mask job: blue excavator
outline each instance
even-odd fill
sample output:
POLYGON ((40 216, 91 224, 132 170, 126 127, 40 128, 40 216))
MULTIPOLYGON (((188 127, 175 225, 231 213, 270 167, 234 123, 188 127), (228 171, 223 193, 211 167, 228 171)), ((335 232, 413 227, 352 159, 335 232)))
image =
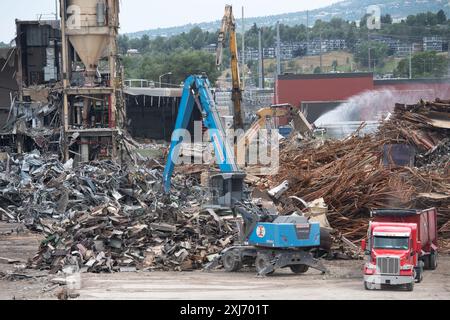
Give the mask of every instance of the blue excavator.
POLYGON ((235 272, 246 266, 255 266, 259 275, 263 276, 273 273, 276 269, 289 267, 294 273, 306 273, 310 267, 326 273, 326 269, 319 260, 315 259, 311 251, 320 247, 320 223, 310 221, 305 217, 296 215, 288 216, 280 216, 256 205, 248 199, 244 181, 246 174, 239 169, 234 156, 233 147, 227 138, 224 128, 215 104, 209 81, 206 76, 198 76, 194 75, 188 77, 185 82, 177 120, 163 177, 163 182, 166 193, 170 193, 172 175, 180 156, 180 145, 183 141, 183 135, 179 133, 187 129, 195 106, 200 109, 204 126, 208 129, 210 139, 214 146, 217 164, 221 172, 211 177, 210 186, 214 187, 213 204, 221 208, 230 208, 236 216, 241 215, 244 221, 239 227, 239 240, 237 244, 222 251, 206 268, 210 269, 221 264, 227 272, 235 272))

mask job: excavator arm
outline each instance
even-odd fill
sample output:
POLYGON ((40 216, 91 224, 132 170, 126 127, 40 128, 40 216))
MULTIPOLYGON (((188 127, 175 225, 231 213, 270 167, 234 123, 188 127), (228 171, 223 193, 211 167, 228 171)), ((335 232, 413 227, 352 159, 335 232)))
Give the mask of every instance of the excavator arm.
POLYGON ((219 34, 216 58, 216 64, 218 67, 222 65, 223 59, 223 50, 225 46, 226 38, 227 34, 229 34, 231 61, 232 85, 232 98, 234 109, 234 119, 235 129, 244 129, 244 126, 242 112, 242 95, 241 82, 239 70, 238 49, 237 44, 236 23, 231 6, 227 5, 225 9, 225 13, 222 21, 222 25, 219 34))
POLYGON ((261 129, 267 129, 266 125, 269 120, 275 117, 281 117, 286 116, 290 114, 290 110, 282 109, 280 108, 268 107, 260 109, 257 113, 258 118, 246 132, 241 138, 240 142, 241 146, 242 144, 245 146, 246 150, 250 144, 254 141, 261 129))
POLYGON ((209 133, 210 138, 213 144, 218 166, 223 174, 232 174, 239 172, 234 156, 233 149, 226 138, 224 129, 216 108, 213 97, 211 93, 209 80, 205 77, 201 76, 189 76, 185 82, 181 101, 176 122, 175 130, 173 134, 169 153, 163 177, 164 188, 166 193, 170 192, 171 186, 171 178, 176 165, 179 159, 181 143, 183 142, 183 130, 186 130, 192 115, 195 104, 199 107, 203 117, 203 122, 209 133))

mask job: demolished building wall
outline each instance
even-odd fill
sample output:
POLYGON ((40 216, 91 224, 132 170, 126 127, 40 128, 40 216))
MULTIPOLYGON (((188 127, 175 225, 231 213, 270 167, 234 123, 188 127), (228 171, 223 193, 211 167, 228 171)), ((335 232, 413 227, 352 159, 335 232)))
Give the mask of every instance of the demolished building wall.
POLYGON ((17 35, 16 40, 16 44, 18 52, 18 71, 17 78, 20 85, 25 87, 44 84, 60 80, 61 63, 61 34, 59 20, 37 21, 26 21, 16 20, 17 35))
POLYGON ((4 103, 9 99, 7 116, 1 128, 3 138, 0 145, 14 152, 28 152, 37 148, 46 151, 58 152, 60 120, 59 116, 60 98, 56 81, 59 77, 60 56, 59 52, 60 42, 59 21, 24 21, 16 20, 17 35, 16 40, 16 46, 11 51, 8 57, 9 67, 6 75, 10 86, 17 90, 8 92, 8 97, 2 95, 4 103), (48 66, 52 66, 52 75, 48 74, 48 66))
MULTIPOLYGON (((177 118, 182 91, 181 89, 153 88, 126 88, 124 92, 125 93, 127 120, 128 118, 127 126, 131 134, 135 138, 140 138, 165 141, 170 141, 175 127, 175 123, 177 118)), ((195 107, 188 129, 193 136, 194 128, 194 121, 201 121, 201 115, 199 110, 195 107)))
POLYGON ((17 93, 19 88, 17 82, 15 78, 16 69, 16 52, 15 48, 7 48, 3 49, 0 49, 0 132, 1 132, 8 119, 10 111, 13 98, 17 93))

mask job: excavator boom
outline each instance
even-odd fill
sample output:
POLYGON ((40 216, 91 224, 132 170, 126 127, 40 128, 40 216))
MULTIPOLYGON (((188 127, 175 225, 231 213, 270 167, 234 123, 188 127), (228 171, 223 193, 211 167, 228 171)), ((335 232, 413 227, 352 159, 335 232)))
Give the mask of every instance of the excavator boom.
POLYGON ((171 177, 180 155, 180 145, 183 141, 183 137, 181 136, 182 130, 186 130, 192 115, 194 107, 197 104, 203 115, 203 122, 208 131, 211 140, 214 146, 214 149, 218 163, 217 163, 222 173, 227 174, 233 174, 239 171, 232 148, 225 136, 226 133, 223 127, 214 103, 214 100, 211 93, 209 81, 206 77, 198 76, 191 76, 186 79, 175 128, 167 161, 163 177, 165 191, 169 193, 171 186, 171 177))
POLYGON ((235 129, 244 129, 244 126, 242 112, 242 93, 239 69, 238 50, 237 43, 236 24, 231 5, 226 5, 225 12, 222 22, 221 30, 219 34, 216 58, 216 64, 218 67, 222 65, 223 59, 223 50, 225 46, 227 33, 229 34, 231 61, 232 85, 232 98, 234 110, 234 119, 235 129))

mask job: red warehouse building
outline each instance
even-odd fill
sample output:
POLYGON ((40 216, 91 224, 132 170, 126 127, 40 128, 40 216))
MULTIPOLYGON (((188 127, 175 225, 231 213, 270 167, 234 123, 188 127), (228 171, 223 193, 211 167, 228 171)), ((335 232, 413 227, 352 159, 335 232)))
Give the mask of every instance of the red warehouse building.
POLYGON ((278 104, 288 103, 295 107, 300 108, 305 112, 310 122, 313 122, 325 113, 334 109, 343 103, 360 95, 370 95, 365 99, 361 99, 361 109, 366 111, 371 108, 371 100, 383 100, 383 103, 393 106, 397 103, 414 103, 421 99, 433 99, 437 98, 446 99, 450 99, 450 79, 404 79, 374 80, 372 73, 338 73, 336 74, 288 74, 280 76, 276 84, 275 101, 278 104))

